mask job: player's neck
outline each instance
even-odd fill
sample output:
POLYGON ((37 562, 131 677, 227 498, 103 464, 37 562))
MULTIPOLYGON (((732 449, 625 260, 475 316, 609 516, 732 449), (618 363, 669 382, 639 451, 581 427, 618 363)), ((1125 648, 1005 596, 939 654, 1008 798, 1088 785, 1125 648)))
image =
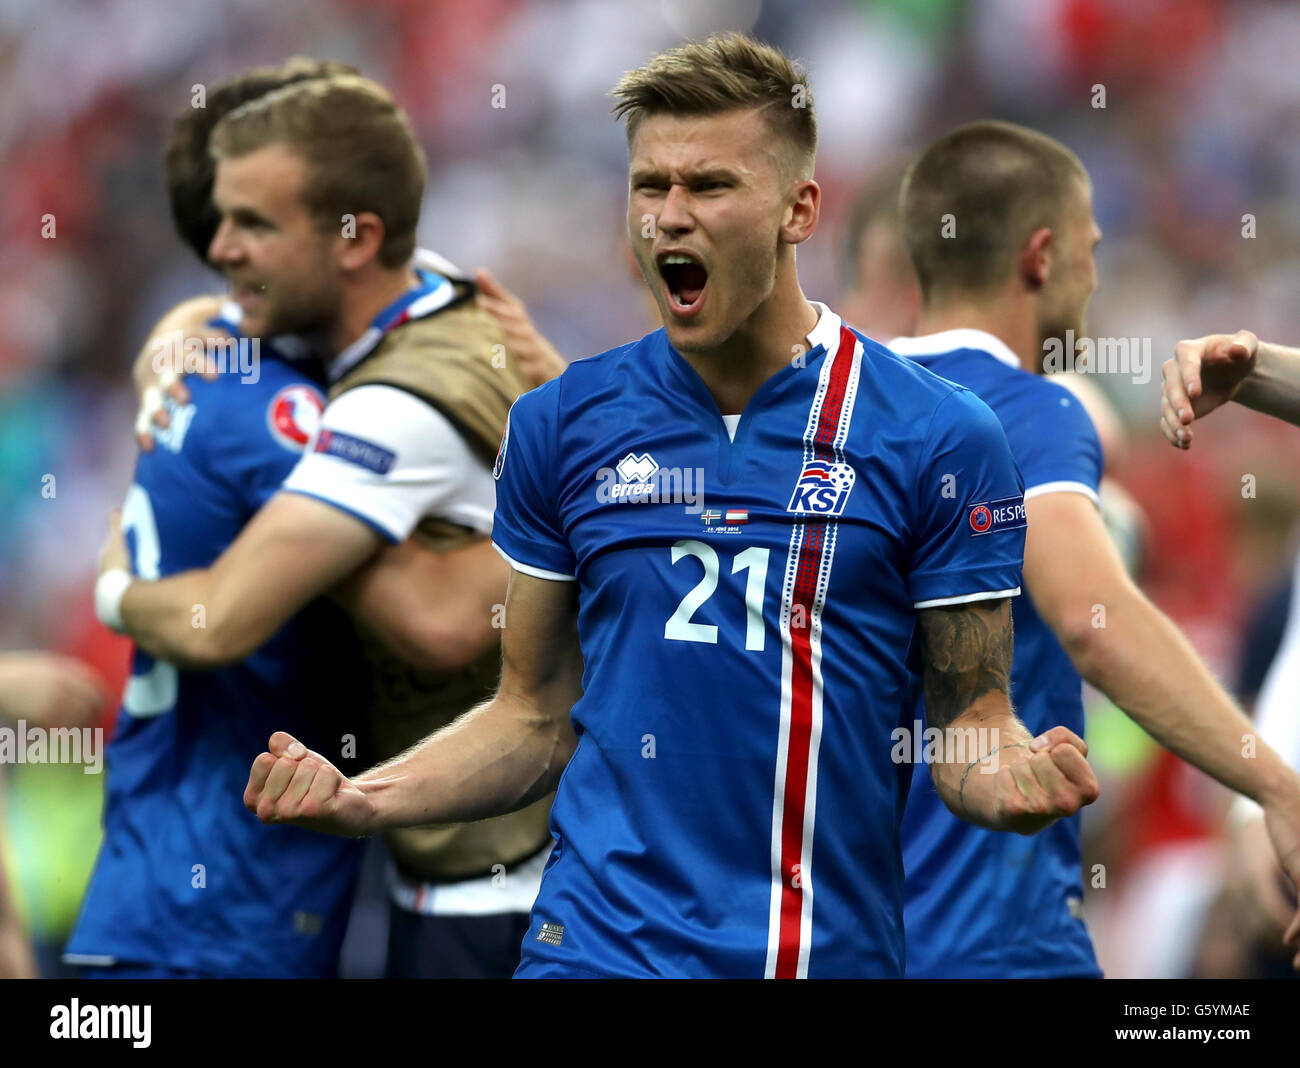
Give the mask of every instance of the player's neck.
POLYGON ((789 365, 796 356, 807 349, 807 336, 818 322, 818 313, 803 294, 794 276, 784 285, 779 281, 773 292, 727 340, 714 349, 681 352, 683 356, 699 374, 724 415, 741 413, 755 393, 768 378, 789 365))
POLYGON ((992 335, 1008 346, 1026 370, 1037 372, 1041 365, 1038 331, 1031 307, 1010 297, 994 297, 984 300, 962 300, 922 306, 915 329, 915 336, 924 336, 958 329, 979 330, 992 335))
POLYGON ((419 278, 409 266, 378 271, 369 277, 355 280, 345 288, 338 317, 326 340, 329 352, 337 354, 356 341, 370 326, 375 317, 385 308, 411 289, 420 284, 419 278))

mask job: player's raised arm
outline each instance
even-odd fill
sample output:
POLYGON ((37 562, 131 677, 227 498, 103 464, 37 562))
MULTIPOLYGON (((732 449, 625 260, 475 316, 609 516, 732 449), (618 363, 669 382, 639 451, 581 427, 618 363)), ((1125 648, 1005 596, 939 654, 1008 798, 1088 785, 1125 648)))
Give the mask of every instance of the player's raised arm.
MULTIPOLYGON (((1281 864, 1293 881, 1300 885, 1300 778, 1262 738, 1174 625, 1130 580, 1093 502, 1081 493, 1057 492, 1033 497, 1027 504, 1029 519, 1024 568, 1025 585, 1039 612, 1056 634, 1081 676, 1112 699, 1160 743, 1228 787, 1262 804, 1281 864), (1068 566, 1062 566, 1063 553, 1068 553, 1068 566)), ((1288 943, 1300 949, 1299 914, 1288 933, 1288 943)))
POLYGON ((1057 727, 1034 739, 1013 712, 1009 695, 1013 642, 1010 602, 1005 598, 923 609, 919 612, 927 719, 930 727, 943 731, 943 758, 931 766, 932 779, 945 803, 957 816, 981 826, 1031 835, 1097 799, 1100 787, 1086 759, 1087 744, 1066 728, 1057 727))
POLYGON ((100 560, 100 578, 96 588, 96 608, 102 622, 128 634, 146 652, 184 668, 209 669, 241 660, 262 646, 295 613, 373 555, 384 539, 371 527, 331 506, 300 495, 279 493, 255 515, 239 536, 209 568, 188 571, 156 581, 131 580, 117 515, 113 518, 109 541, 100 560))
POLYGON ((401 660, 424 670, 442 672, 460 670, 481 656, 500 639, 500 616, 510 569, 486 537, 444 552, 431 551, 413 539, 382 550, 374 560, 347 578, 332 593, 333 598, 401 660))
POLYGON ((568 713, 580 696, 583 664, 576 631, 577 585, 512 572, 506 602, 502 681, 495 697, 402 755, 350 781, 319 755, 309 752, 284 733, 273 736, 270 750, 254 762, 244 797, 245 805, 265 823, 290 822, 328 833, 358 835, 401 826, 468 822, 521 809, 553 790, 576 745, 568 713))
POLYGON ((1174 357, 1163 365, 1161 429, 1167 439, 1178 448, 1189 448, 1194 436, 1189 424, 1231 401, 1300 426, 1300 349, 1259 341, 1253 333, 1244 330, 1232 335, 1214 335, 1178 342, 1174 357))

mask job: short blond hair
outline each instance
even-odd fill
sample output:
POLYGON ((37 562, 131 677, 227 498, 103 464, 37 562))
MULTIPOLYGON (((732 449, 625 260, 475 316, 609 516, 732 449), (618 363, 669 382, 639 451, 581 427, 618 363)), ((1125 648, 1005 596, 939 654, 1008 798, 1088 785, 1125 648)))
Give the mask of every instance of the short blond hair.
POLYGON ((704 116, 742 109, 761 109, 772 130, 790 143, 802 177, 811 177, 817 144, 817 130, 812 97, 805 70, 776 48, 739 33, 719 34, 657 54, 644 66, 624 74, 611 93, 616 97, 615 114, 625 120, 629 145, 644 117, 662 114, 704 116))
POLYGON ((337 227, 345 214, 375 213, 384 223, 384 238, 377 258, 388 268, 401 266, 412 258, 426 176, 425 158, 402 111, 384 87, 360 76, 340 75, 299 82, 254 99, 225 115, 212 131, 208 146, 216 159, 242 156, 273 144, 283 144, 306 160, 307 174, 303 198, 308 210, 326 226, 337 227))

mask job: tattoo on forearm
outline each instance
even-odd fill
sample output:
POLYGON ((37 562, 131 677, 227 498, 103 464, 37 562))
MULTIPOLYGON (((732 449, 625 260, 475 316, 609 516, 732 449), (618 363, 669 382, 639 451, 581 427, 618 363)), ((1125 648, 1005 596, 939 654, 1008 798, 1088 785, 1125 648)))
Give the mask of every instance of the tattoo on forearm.
POLYGON ((1004 599, 921 610, 919 614, 923 657, 924 687, 927 718, 931 726, 945 728, 983 694, 996 691, 1008 694, 1013 648, 1013 631, 1009 601, 1004 599))

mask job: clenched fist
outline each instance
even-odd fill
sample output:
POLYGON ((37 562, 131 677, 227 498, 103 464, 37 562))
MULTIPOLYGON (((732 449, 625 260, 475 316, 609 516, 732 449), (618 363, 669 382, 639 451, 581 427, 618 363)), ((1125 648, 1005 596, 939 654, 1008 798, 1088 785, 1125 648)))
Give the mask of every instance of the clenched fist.
POLYGON ((1087 742, 1065 727, 1057 725, 1025 745, 1004 745, 993 755, 998 761, 998 770, 992 774, 985 770, 988 759, 974 763, 963 770, 963 781, 958 787, 959 804, 970 821, 996 829, 1030 835, 1094 802, 1100 794, 1099 783, 1086 758, 1087 742))
POLYGON ((379 783, 354 783, 320 754, 310 751, 286 732, 276 732, 269 740, 269 752, 261 753, 253 763, 244 796, 244 805, 266 824, 289 823, 325 833, 346 836, 361 836, 374 831, 375 808, 368 794, 378 787, 379 783))

